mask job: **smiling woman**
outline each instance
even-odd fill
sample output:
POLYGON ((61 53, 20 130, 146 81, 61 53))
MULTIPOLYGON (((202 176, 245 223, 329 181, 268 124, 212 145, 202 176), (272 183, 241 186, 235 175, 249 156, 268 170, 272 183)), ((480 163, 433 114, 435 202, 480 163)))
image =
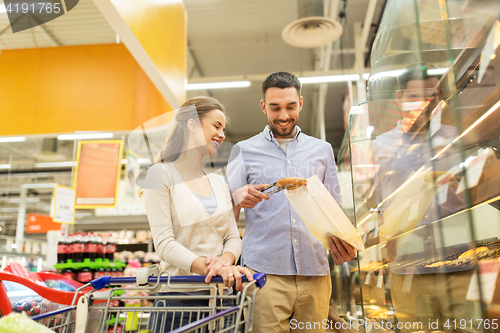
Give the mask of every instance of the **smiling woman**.
MULTIPOLYGON (((226 124, 224 108, 217 100, 207 97, 197 97, 186 101, 176 113, 164 147, 156 157, 156 164, 149 168, 144 184, 144 202, 154 241, 156 251, 161 260, 161 267, 172 275, 207 275, 206 282, 210 281, 212 277, 219 275, 223 278, 225 287, 235 286, 238 291, 242 289, 242 272, 252 281, 252 276, 247 269, 234 265, 241 253, 241 241, 233 213, 230 194, 224 177, 215 173, 205 174, 202 169, 204 156, 214 156, 225 138, 224 132, 226 124)), ((167 315, 165 328, 173 329, 200 318, 189 317, 189 311, 183 315, 167 315)), ((195 304, 192 299, 185 303, 181 300, 158 300, 154 306, 208 306, 208 300, 202 300, 195 304)), ((194 292, 192 288, 170 290, 168 286, 164 286, 158 296, 190 295, 194 292)), ((150 328, 155 332, 160 332, 161 323, 166 320, 160 316, 150 318, 150 328)))

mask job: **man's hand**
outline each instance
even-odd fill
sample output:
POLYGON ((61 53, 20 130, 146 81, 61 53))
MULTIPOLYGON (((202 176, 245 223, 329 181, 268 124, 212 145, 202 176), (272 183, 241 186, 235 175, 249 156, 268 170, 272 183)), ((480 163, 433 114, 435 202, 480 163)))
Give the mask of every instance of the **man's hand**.
POLYGON ((349 261, 356 256, 356 252, 352 246, 346 242, 334 236, 328 238, 329 247, 333 259, 336 264, 342 264, 349 261))
POLYGON ((235 205, 240 205, 241 208, 254 208, 256 204, 264 200, 269 200, 269 196, 259 191, 261 189, 268 185, 266 184, 261 184, 259 185, 247 185, 236 190, 233 194, 233 200, 235 205))

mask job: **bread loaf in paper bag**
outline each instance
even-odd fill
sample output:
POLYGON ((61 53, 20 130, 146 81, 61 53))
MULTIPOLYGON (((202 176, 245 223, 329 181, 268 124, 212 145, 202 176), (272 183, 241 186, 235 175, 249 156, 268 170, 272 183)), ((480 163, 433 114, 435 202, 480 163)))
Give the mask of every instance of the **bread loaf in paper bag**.
POLYGON ((356 251, 364 250, 364 245, 360 235, 330 193, 317 176, 313 176, 307 179, 307 186, 300 187, 294 190, 285 190, 285 195, 302 220, 314 236, 324 247, 328 249, 328 238, 332 236, 336 236, 352 245, 356 251))

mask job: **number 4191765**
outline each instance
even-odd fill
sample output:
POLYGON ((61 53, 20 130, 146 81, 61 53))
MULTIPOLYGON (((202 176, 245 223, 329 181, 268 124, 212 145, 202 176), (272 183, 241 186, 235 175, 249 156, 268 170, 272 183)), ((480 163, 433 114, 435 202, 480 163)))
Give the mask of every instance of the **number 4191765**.
POLYGON ((463 319, 457 320, 458 319, 452 320, 448 319, 442 326, 448 329, 475 329, 473 328, 479 329, 483 328, 487 330, 492 329, 498 329, 498 324, 497 319, 491 319, 493 320, 485 319, 472 319, 468 320, 463 319))
POLYGON ((18 13, 27 13, 29 12, 35 14, 38 12, 38 14, 46 13, 50 14, 51 13, 60 13, 61 10, 60 3, 42 2, 37 3, 33 2, 28 3, 24 2, 25 3, 14 3, 16 4, 9 3, 6 7, 6 12, 10 14, 11 12, 18 13))

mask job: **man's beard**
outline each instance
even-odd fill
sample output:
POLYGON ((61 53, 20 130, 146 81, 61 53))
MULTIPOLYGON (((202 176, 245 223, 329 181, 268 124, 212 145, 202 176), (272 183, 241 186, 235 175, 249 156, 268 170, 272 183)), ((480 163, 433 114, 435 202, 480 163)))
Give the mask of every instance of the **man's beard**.
POLYGON ((296 125, 296 121, 294 120, 291 121, 292 127, 291 125, 290 130, 282 129, 278 127, 275 127, 275 124, 272 122, 268 120, 268 124, 274 136, 285 137, 290 136, 293 132, 295 129, 296 125))

